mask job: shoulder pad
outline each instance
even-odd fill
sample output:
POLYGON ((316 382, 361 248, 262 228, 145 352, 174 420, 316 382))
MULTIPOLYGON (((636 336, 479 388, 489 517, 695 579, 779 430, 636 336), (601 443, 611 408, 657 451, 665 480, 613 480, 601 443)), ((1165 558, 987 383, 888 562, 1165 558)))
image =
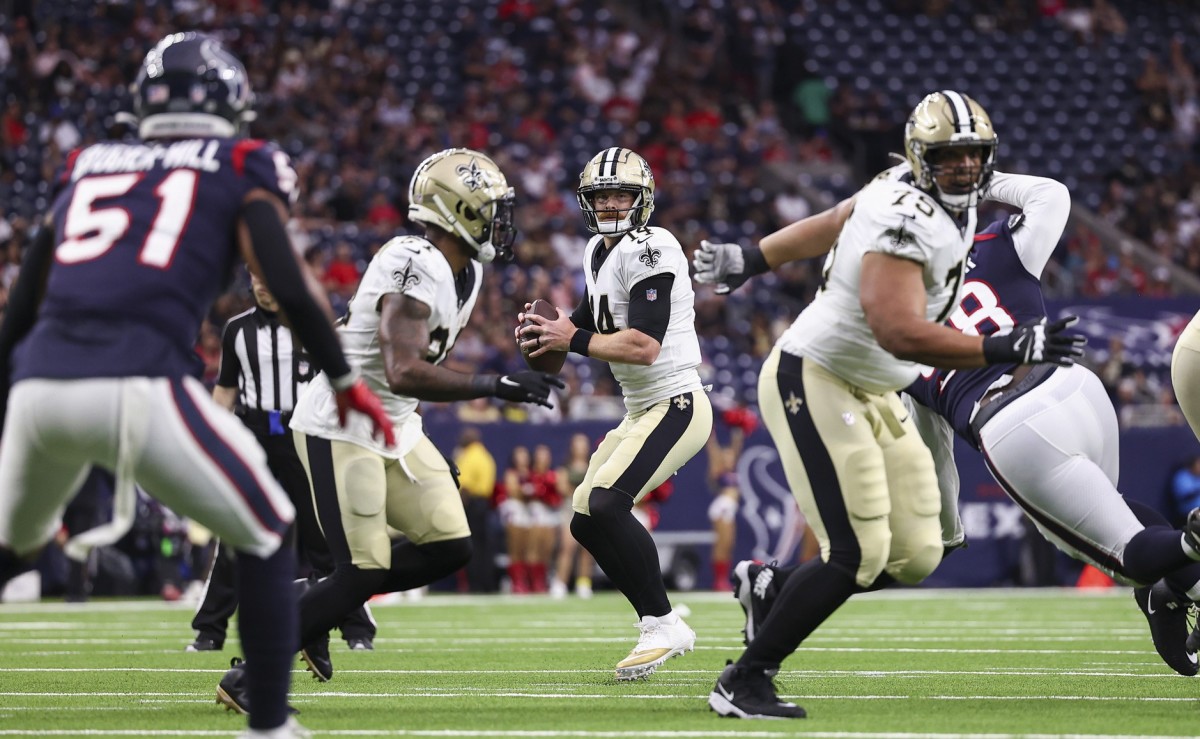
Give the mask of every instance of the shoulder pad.
POLYGON ((911 169, 907 162, 903 162, 884 170, 877 175, 873 180, 896 181, 902 181, 905 176, 911 174, 911 169))
POLYGON ((628 238, 623 241, 621 245, 622 250, 635 253, 643 250, 646 244, 650 244, 657 248, 669 247, 681 248, 676 238, 667 230, 661 227, 644 227, 629 232, 628 238))
POLYGON ((245 178, 250 188, 261 187, 276 195, 290 206, 298 198, 297 175, 291 165, 289 156, 271 142, 255 139, 244 139, 235 142, 230 155, 232 168, 237 176, 245 178))

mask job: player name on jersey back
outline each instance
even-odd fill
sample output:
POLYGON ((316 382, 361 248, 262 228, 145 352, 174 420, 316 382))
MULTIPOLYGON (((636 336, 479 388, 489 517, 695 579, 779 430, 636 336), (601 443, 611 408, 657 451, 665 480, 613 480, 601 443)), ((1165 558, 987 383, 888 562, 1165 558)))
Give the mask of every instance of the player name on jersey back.
POLYGON ((51 211, 57 246, 37 324, 14 353, 13 379, 139 376, 183 376, 200 372, 194 343, 210 307, 227 283, 239 251, 235 230, 247 192, 264 191, 287 205, 295 193, 296 176, 285 153, 268 141, 234 138, 197 138, 166 142, 103 142, 72 153, 56 180, 58 188, 51 211))
POLYGON ((76 159, 70 175, 72 181, 94 174, 147 171, 156 167, 167 169, 187 168, 208 172, 216 172, 222 167, 217 155, 221 145, 219 140, 186 140, 165 145, 123 144, 97 144, 81 152, 76 159))

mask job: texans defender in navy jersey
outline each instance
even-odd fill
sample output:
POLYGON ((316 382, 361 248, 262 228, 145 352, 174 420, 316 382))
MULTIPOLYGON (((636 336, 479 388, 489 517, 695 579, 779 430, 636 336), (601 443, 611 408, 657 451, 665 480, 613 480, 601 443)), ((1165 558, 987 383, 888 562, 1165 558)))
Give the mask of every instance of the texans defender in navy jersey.
MULTIPOLYGON (((917 425, 935 456, 943 498, 943 533, 946 546, 961 546, 965 536, 957 513, 958 477, 953 462, 952 434, 956 434, 982 452, 989 471, 1047 539, 1072 557, 1091 563, 1123 583, 1135 585, 1135 598, 1149 621, 1156 648, 1168 666, 1185 675, 1197 675, 1197 656, 1186 648, 1188 606, 1200 596, 1200 529, 1176 530, 1154 509, 1123 497, 1116 487, 1119 473, 1118 423, 1115 411, 1099 378, 1084 366, 998 365, 968 371, 928 370, 906 391, 924 407, 916 413, 917 425)), ((1065 227, 1070 208, 1068 189, 1051 179, 1003 174, 995 179, 988 196, 1022 209, 1022 214, 995 222, 976 237, 959 306, 947 323, 966 334, 994 334, 1047 315, 1039 279, 1065 227)))
MULTIPOLYGON (((1116 488, 1119 465, 1117 416, 1099 379, 1084 366, 1002 364, 970 370, 927 370, 906 391, 922 405, 908 403, 918 430, 933 452, 942 499, 943 545, 949 550, 963 545, 965 538, 957 510, 959 481, 952 454, 955 432, 982 453, 994 477, 1050 541, 1070 555, 1093 564, 1125 583, 1138 585, 1134 596, 1149 622, 1156 649, 1169 667, 1184 675, 1197 675, 1197 656, 1186 648, 1188 607, 1200 594, 1200 532, 1173 530, 1156 510, 1123 498, 1116 488)), ((1017 326, 1044 325, 1046 314, 1040 279, 1071 212, 1069 191, 1053 179, 995 173, 987 197, 1021 208, 1022 214, 995 222, 978 235, 969 257, 960 303, 947 322, 967 335, 994 335, 1011 331, 1017 326)), ((747 614, 747 635, 750 639, 769 611, 781 584, 802 568, 781 568, 744 561, 735 568, 736 594, 747 614)), ((1031 332, 1025 349, 1036 352, 1044 336, 1031 332)), ((891 584, 880 579, 872 589, 891 584)))
POLYGON ((19 572, 56 532, 62 511, 94 464, 115 472, 119 498, 132 492, 134 482, 178 513, 204 524, 237 551, 240 576, 240 635, 254 670, 245 674, 253 707, 246 736, 298 736, 304 730, 288 717, 286 699, 298 636, 293 551, 279 546, 295 509, 268 469, 264 453, 249 430, 212 399, 199 380, 193 346, 207 311, 226 283, 240 252, 253 273, 261 274, 304 345, 338 391, 339 409, 363 412, 390 442, 394 432, 379 402, 347 364, 332 326, 331 311, 319 285, 302 269, 283 227, 296 179, 285 154, 266 142, 238 138, 243 123, 251 118, 251 95, 243 66, 214 39, 194 32, 167 36, 147 55, 133 90, 139 141, 97 144, 70 154, 55 202, 26 256, 0 331, 0 385, 10 389, 0 451, 0 585, 19 572))

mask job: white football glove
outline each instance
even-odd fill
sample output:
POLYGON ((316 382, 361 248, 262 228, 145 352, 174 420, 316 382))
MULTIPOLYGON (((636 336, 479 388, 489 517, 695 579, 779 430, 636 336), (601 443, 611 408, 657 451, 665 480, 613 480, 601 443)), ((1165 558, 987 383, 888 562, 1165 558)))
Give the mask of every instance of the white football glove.
MULTIPOLYGON (((696 281, 703 284, 717 284, 715 293, 723 295, 742 285, 752 274, 747 274, 746 265, 747 260, 745 252, 749 249, 734 243, 714 243, 703 239, 694 256, 693 261, 696 281)), ((761 262, 761 252, 755 247, 759 257, 761 262)))

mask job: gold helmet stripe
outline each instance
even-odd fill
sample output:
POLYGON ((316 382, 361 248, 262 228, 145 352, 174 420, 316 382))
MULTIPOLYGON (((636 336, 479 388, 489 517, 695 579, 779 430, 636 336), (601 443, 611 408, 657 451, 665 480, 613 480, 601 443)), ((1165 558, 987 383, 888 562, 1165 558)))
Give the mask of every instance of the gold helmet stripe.
POLYGON ((958 133, 977 133, 975 127, 975 118, 962 94, 952 90, 943 90, 942 93, 950 103, 953 121, 958 133))

